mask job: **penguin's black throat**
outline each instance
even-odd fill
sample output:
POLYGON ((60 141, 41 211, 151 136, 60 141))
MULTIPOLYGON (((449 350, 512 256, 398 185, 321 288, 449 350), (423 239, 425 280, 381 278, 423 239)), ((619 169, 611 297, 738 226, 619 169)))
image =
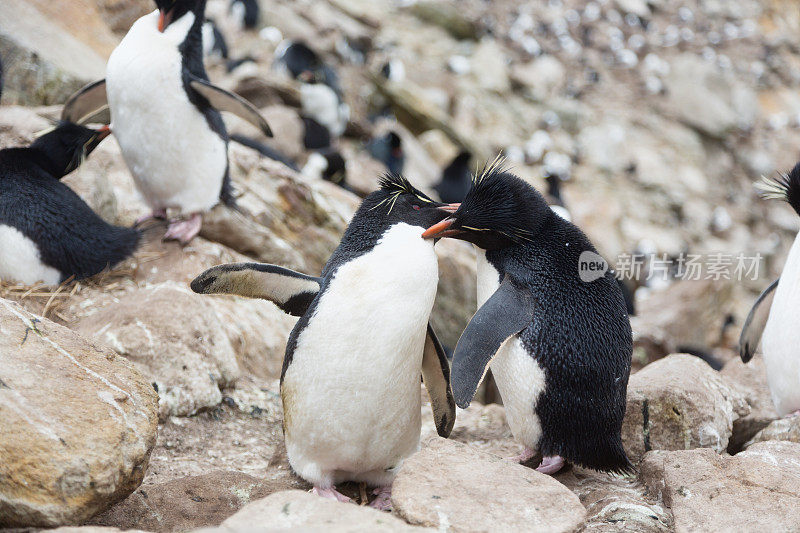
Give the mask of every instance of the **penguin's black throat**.
POLYGON ((542 229, 554 215, 542 196, 525 182, 502 168, 496 162, 476 177, 465 199, 451 216, 428 228, 423 234, 423 238, 441 238, 448 237, 468 241, 485 250, 495 250, 520 245, 534 241, 542 229))

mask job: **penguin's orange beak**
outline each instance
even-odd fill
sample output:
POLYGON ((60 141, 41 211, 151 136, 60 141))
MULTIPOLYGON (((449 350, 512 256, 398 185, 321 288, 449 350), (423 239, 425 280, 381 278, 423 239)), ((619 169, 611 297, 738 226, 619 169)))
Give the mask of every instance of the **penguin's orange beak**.
POLYGON ((423 239, 441 238, 459 235, 463 233, 461 230, 454 229, 450 229, 455 222, 455 219, 451 218, 447 218, 427 229, 422 235, 423 239))
POLYGON ((166 11, 162 10, 159 12, 158 31, 163 33, 167 27, 171 24, 172 20, 173 12, 171 9, 166 11))

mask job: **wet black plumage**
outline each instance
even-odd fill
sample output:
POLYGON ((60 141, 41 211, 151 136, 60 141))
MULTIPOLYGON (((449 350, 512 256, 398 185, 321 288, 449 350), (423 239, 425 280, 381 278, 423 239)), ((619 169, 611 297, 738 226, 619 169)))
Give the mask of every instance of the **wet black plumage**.
POLYGON ((545 456, 559 455, 578 465, 605 471, 629 471, 632 467, 623 448, 620 433, 626 406, 626 392, 632 356, 632 336, 624 297, 611 271, 591 282, 582 281, 579 274, 579 257, 583 251, 598 253, 585 234, 576 226, 553 213, 540 193, 519 178, 495 166, 478 178, 459 209, 453 216, 455 222, 450 229, 479 228, 474 234, 458 237, 474 242, 486 250, 486 258, 503 279, 507 276, 516 284, 528 289, 533 298, 533 321, 518 334, 524 347, 545 371, 545 389, 534 408, 543 428, 538 450, 545 456))
POLYGON ((74 275, 77 279, 89 277, 125 259, 135 251, 141 236, 139 230, 111 225, 102 220, 79 196, 58 180, 78 166, 83 158, 94 149, 102 138, 96 131, 70 123, 63 123, 54 130, 42 136, 27 148, 8 148, 0 151, 0 224, 14 227, 37 244, 42 262, 58 270, 64 279, 74 275))

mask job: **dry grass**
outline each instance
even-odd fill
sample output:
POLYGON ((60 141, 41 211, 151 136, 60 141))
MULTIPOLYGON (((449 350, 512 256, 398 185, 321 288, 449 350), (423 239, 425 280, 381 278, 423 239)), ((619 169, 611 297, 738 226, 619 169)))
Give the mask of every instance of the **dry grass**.
POLYGON ((89 289, 110 292, 122 287, 125 282, 136 281, 138 270, 142 265, 157 260, 168 254, 164 252, 139 252, 133 260, 128 260, 112 270, 107 269, 92 277, 78 281, 69 278, 56 287, 42 283, 28 285, 0 280, 0 298, 18 302, 29 311, 49 319, 66 323, 70 320, 64 313, 65 306, 70 302, 72 298, 80 295, 84 291, 89 289))

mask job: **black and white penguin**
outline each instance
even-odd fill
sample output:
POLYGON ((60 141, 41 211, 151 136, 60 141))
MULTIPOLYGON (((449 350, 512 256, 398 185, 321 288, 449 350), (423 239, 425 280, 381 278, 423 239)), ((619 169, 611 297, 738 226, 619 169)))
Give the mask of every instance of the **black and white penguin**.
POLYGON ((216 55, 223 59, 228 59, 229 53, 227 42, 221 31, 215 22, 207 18, 202 28, 202 36, 204 56, 209 56, 216 55))
POLYGON ((448 165, 443 171, 440 182, 433 187, 439 196, 441 201, 447 204, 461 202, 464 198, 471 187, 471 172, 469 166, 472 155, 469 151, 461 151, 448 165))
POLYGON ((260 17, 260 8, 258 0, 232 0, 230 4, 229 11, 231 16, 236 22, 240 29, 253 30, 257 28, 260 17))
POLYGON ((276 66, 283 67, 292 78, 299 80, 302 84, 300 90, 302 115, 312 119, 326 128, 332 137, 337 138, 343 134, 349 120, 350 109, 343 99, 343 95, 338 76, 333 68, 325 63, 321 57, 305 43, 301 41, 286 40, 277 48, 275 62, 276 66))
POLYGON ((367 150, 371 156, 384 164, 390 173, 397 174, 401 174, 403 170, 405 161, 405 155, 403 150, 401 137, 395 131, 390 131, 384 135, 376 138, 367 144, 367 150))
POLYGON ((429 392, 438 434, 448 436, 455 421, 455 405, 449 388, 449 368, 444 352, 428 322, 437 289, 438 269, 432 242, 421 237, 425 228, 446 216, 448 207, 433 201, 399 176, 386 176, 379 190, 368 195, 354 216, 339 245, 326 264, 320 277, 312 277, 271 265, 255 264, 222 265, 208 270, 193 281, 190 287, 198 293, 228 293, 268 299, 290 314, 301 317, 289 337, 281 378, 285 440, 290 465, 299 476, 314 484, 314 493, 344 501, 350 500, 336 491, 334 485, 346 481, 364 482, 378 488, 373 506, 386 509, 397 467, 418 448, 420 433, 420 374, 429 392))
POLYGON ((0 278, 30 284, 40 281, 55 286, 71 276, 77 279, 86 278, 118 263, 133 253, 140 239, 140 231, 111 225, 104 221, 74 192, 59 180, 77 168, 110 132, 107 128, 95 130, 69 123, 62 123, 37 139, 29 147, 0 149, 0 257, 0 278))
POLYGON ((304 124, 304 145, 307 150, 318 150, 328 148, 331 146, 332 142, 330 131, 324 126, 312 118, 300 116, 304 124))
POLYGON ((571 215, 569 211, 566 207, 565 203, 561 194, 561 186, 562 178, 556 174, 549 174, 545 176, 547 184, 547 194, 546 199, 552 210, 558 215, 568 221, 572 221, 571 215))
POLYGON ((301 172, 305 176, 314 179, 322 179, 333 183, 347 190, 351 190, 347 183, 346 161, 339 151, 329 149, 311 153, 301 172))
MULTIPOLYGON (((752 358, 760 342, 762 347, 768 384, 776 411, 782 416, 793 414, 800 415, 800 359, 796 350, 800 343, 800 334, 795 321, 800 289, 800 234, 799 232, 789 252, 780 277, 776 280, 758 297, 745 322, 740 339, 740 357, 746 363, 752 358)), ((769 199, 779 199, 785 201, 800 215, 800 162, 788 173, 775 180, 766 180, 761 184, 762 196, 769 199)))
POLYGON ((539 452, 544 456, 537 470, 552 474, 560 469, 565 459, 581 466, 604 471, 625 471, 632 468, 623 449, 620 433, 626 406, 626 391, 632 357, 632 335, 624 300, 611 271, 585 282, 579 271, 581 261, 600 258, 591 242, 577 227, 557 216, 533 187, 494 164, 476 177, 473 186, 456 213, 424 232, 426 238, 451 237, 472 242, 478 251, 478 309, 456 345, 453 359, 452 384, 457 406, 467 408, 489 366, 498 387, 514 437, 526 450, 514 460, 526 461, 539 452))
POLYGON ((236 205, 228 172, 227 133, 219 111, 230 111, 256 125, 267 135, 271 135, 268 124, 253 106, 241 98, 209 83, 203 63, 202 48, 202 29, 206 0, 156 0, 159 10, 137 20, 109 59, 106 79, 86 87, 69 99, 62 114, 64 119, 80 123, 104 107, 109 107, 113 130, 137 187, 152 210, 151 218, 166 218, 169 210, 177 210, 180 217, 171 221, 165 237, 187 243, 200 231, 201 214, 221 201, 230 206, 236 205))

